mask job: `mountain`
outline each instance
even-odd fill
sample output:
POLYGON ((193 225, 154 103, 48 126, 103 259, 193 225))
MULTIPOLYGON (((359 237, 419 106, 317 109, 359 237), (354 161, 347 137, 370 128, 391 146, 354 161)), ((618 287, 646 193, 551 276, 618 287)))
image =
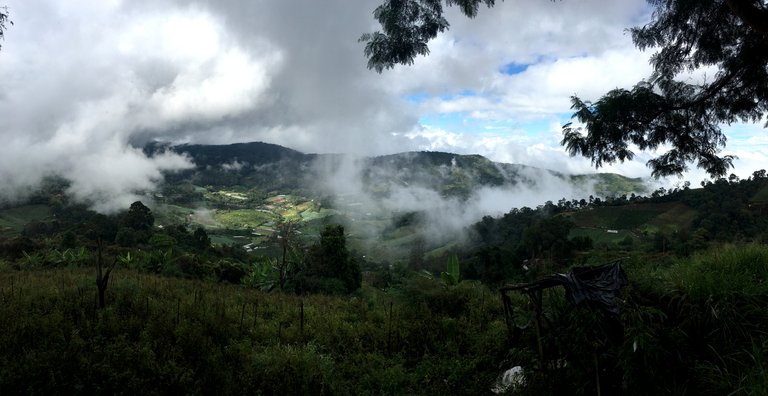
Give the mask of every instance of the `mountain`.
POLYGON ((221 166, 225 164, 240 163, 246 163, 253 166, 262 165, 285 161, 306 161, 309 156, 300 152, 278 145, 260 142, 252 142, 248 143, 238 143, 226 145, 189 145, 189 144, 170 146, 169 148, 178 153, 186 153, 192 158, 199 169, 211 167, 221 166))
POLYGON ((648 187, 642 179, 607 173, 574 175, 518 164, 497 163, 479 155, 464 155, 442 152, 409 152, 373 157, 356 157, 339 154, 307 154, 282 146, 258 142, 224 145, 173 145, 152 143, 143 148, 150 155, 167 149, 188 155, 197 167, 193 170, 168 176, 171 183, 186 180, 194 184, 226 187, 239 186, 267 191, 290 191, 308 194, 318 191, 318 181, 330 178, 355 178, 344 182, 360 182, 364 191, 378 197, 386 196, 395 188, 406 186, 419 186, 438 192, 442 196, 466 199, 482 187, 535 187, 547 180, 558 180, 600 196, 615 196, 648 193, 648 187))

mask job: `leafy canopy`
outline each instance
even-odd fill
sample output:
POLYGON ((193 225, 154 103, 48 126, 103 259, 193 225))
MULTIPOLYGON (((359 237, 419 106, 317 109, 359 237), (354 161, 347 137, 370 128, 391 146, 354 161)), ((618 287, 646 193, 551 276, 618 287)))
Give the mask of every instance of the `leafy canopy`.
MULTIPOLYGON (((7 28, 7 27, 6 23, 10 23, 12 26, 14 22, 8 19, 9 14, 7 6, 3 6, 1 7, 0 8, 0 40, 4 39, 4 33, 7 28)), ((0 48, 2 48, 1 44, 0 48)))
MULTIPOLYGON (((632 89, 614 89, 595 102, 572 97, 573 118, 581 125, 570 123, 563 126, 563 144, 571 155, 582 155, 591 159, 595 167, 632 159, 636 149, 645 150, 666 149, 665 153, 647 162, 655 177, 678 174, 688 170, 689 164, 694 163, 714 177, 721 177, 732 167, 735 157, 721 154, 727 140, 720 127, 737 121, 758 122, 768 113, 768 0, 648 0, 655 10, 652 19, 647 25, 630 29, 634 43, 640 50, 657 49, 650 61, 655 70, 649 78, 636 84, 632 89), (705 82, 681 81, 680 74, 712 66, 718 71, 705 82)), ((443 16, 443 5, 458 5, 465 16, 475 17, 481 4, 493 7, 495 0, 387 0, 375 10, 374 16, 381 23, 382 31, 362 35, 369 67, 379 72, 399 64, 412 64, 416 56, 429 54, 427 43, 450 26, 443 16)))
POLYGON ((368 59, 368 69, 374 69, 380 73, 385 69, 390 69, 399 64, 411 65, 417 55, 429 55, 428 42, 449 28, 449 23, 443 16, 443 2, 449 6, 458 5, 463 13, 471 18, 476 16, 481 3, 491 7, 495 4, 495 0, 387 0, 375 9, 374 16, 380 23, 383 31, 363 34, 358 41, 366 43, 364 53, 368 59))
POLYGON ((151 230, 154 223, 154 217, 151 212, 152 211, 140 201, 136 201, 130 205, 129 209, 122 219, 121 225, 135 230, 144 231, 151 230))

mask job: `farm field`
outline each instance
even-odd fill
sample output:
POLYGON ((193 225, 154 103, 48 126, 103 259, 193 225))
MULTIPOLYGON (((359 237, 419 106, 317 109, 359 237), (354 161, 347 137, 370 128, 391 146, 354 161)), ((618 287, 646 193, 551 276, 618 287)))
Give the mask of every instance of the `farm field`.
POLYGON ((644 229, 651 225, 659 225, 663 224, 669 226, 683 227, 687 226, 695 215, 696 211, 680 203, 643 203, 612 207, 600 207, 574 213, 569 216, 578 227, 620 230, 644 229))
POLYGON ((23 206, 0 210, 0 236, 5 236, 16 235, 23 229, 25 225, 33 221, 38 221, 46 219, 52 214, 49 206, 45 205, 25 205, 23 206))

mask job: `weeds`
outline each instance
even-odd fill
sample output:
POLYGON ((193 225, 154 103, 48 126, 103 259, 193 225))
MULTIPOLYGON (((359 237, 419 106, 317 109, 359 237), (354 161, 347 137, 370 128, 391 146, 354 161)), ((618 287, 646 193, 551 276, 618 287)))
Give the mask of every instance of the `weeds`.
MULTIPOLYGON (((378 394, 423 393, 484 394, 497 374, 497 362, 504 353, 504 327, 495 305, 481 300, 492 292, 476 282, 464 282, 456 289, 465 303, 450 316, 434 314, 395 295, 366 287, 351 297, 305 296, 263 292, 235 285, 162 277, 124 268, 109 283, 106 309, 99 310, 92 268, 59 268, 45 270, 0 272, 0 293, 7 303, 0 305, 0 317, 13 319, 0 321, 0 394, 120 393, 317 394, 378 394)), ((449 293, 439 280, 433 280, 430 289, 449 293)))

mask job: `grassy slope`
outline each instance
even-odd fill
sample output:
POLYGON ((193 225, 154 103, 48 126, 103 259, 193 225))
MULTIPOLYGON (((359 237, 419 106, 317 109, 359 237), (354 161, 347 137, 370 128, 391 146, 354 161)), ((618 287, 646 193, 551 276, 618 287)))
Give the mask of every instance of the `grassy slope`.
POLYGON ((17 235, 29 222, 43 220, 47 218, 51 215, 51 209, 46 205, 26 205, 18 207, 0 210, 0 236, 10 236, 17 235))
POLYGON ((768 186, 765 186, 753 196, 750 200, 750 201, 755 202, 768 202, 768 186))
POLYGON ((696 211, 681 203, 670 202, 672 203, 652 203, 632 204, 624 206, 602 207, 577 212, 569 215, 576 225, 573 236, 578 235, 587 235, 600 240, 619 240, 628 234, 644 231, 654 231, 662 227, 677 229, 687 227, 696 215, 696 211), (619 231, 619 234, 607 234, 608 229, 619 231), (616 237, 623 234, 621 238, 616 237))
POLYGON ((28 271, 12 271, 0 265, 0 317, 10 319, 0 321, 0 394, 117 394, 350 394, 483 394, 498 374, 498 363, 504 356, 505 327, 494 292, 481 285, 467 282, 447 292, 438 281, 416 279, 417 284, 403 289, 405 299, 367 287, 352 297, 308 296, 269 294, 237 286, 151 276, 118 268, 110 279, 107 310, 94 309, 93 268, 28 271))
MULTIPOLYGON (((152 276, 118 268, 111 279, 104 312, 93 308, 95 288, 92 267, 14 272, 0 262, 0 317, 13 319, 0 321, 0 392, 4 394, 112 393, 326 394, 485 394, 501 369, 519 364, 531 373, 529 395, 556 385, 563 395, 575 385, 592 391, 594 351, 604 338, 596 338, 595 326, 586 326, 597 318, 591 310, 577 309, 566 303, 559 289, 545 295, 543 345, 551 354, 556 343, 568 353, 568 364, 556 373, 561 383, 537 374, 533 328, 524 329, 524 343, 510 350, 497 293, 470 281, 448 289, 438 282, 417 276, 390 293, 366 287, 353 297, 271 295, 237 286, 152 276)), ((662 394, 699 395, 741 394, 762 395, 767 386, 768 316, 764 307, 768 292, 768 247, 762 245, 724 246, 685 259, 634 257, 625 264, 630 284, 621 300, 624 337, 616 349, 621 379, 628 387, 628 395, 662 394)), ((513 302, 524 325, 530 308, 526 299, 512 293, 513 302)))

